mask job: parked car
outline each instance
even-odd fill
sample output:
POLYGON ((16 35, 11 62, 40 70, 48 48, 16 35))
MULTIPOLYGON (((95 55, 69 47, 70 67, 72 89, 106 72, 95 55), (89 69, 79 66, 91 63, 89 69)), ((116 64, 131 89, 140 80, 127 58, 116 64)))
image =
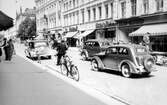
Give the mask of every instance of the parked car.
POLYGON ((48 43, 46 40, 31 40, 27 42, 27 48, 25 49, 25 53, 26 57, 33 59, 34 58, 42 57, 46 58, 51 59, 51 57, 52 53, 53 53, 51 49, 49 48, 48 43))
POLYGON ((94 56, 91 60, 91 64, 92 70, 98 71, 100 69, 104 69, 111 70, 120 71, 123 76, 126 77, 131 77, 133 73, 134 74, 149 75, 151 72, 156 70, 155 66, 155 62, 153 57, 149 54, 149 52, 147 48, 143 46, 134 44, 120 44, 116 45, 113 45, 109 47, 104 51, 95 55, 94 56))
POLYGON ((161 65, 166 65, 167 63, 167 52, 151 51, 150 54, 155 58, 156 64, 161 65))
POLYGON ((87 60, 94 56, 94 55, 103 51, 105 51, 105 49, 109 47, 111 44, 110 42, 106 41, 99 40, 93 39, 89 40, 84 43, 82 50, 81 48, 81 55, 84 60, 87 60))

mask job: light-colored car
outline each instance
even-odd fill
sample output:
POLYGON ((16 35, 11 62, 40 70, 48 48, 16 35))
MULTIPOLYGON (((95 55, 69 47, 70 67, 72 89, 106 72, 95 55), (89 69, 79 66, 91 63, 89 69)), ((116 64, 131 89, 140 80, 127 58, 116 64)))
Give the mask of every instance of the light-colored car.
POLYGON ((31 40, 27 42, 27 46, 28 45, 26 49, 25 48, 25 53, 26 57, 31 58, 31 59, 41 57, 39 58, 43 57, 46 58, 51 59, 51 57, 53 53, 51 49, 49 48, 48 43, 46 40, 31 40))
POLYGON ((145 47, 140 45, 130 44, 116 44, 118 45, 113 45, 109 47, 103 52, 96 54, 91 60, 91 65, 93 70, 97 71, 100 69, 104 69, 111 70, 120 71, 123 76, 126 77, 131 77, 132 74, 134 74, 149 75, 152 71, 156 71, 154 58, 150 55, 148 49, 145 47))

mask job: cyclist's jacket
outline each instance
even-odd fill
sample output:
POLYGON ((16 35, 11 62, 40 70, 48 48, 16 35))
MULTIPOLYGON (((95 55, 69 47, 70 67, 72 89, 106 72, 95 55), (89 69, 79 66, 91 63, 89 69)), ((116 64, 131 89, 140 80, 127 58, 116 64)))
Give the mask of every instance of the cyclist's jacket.
POLYGON ((65 44, 60 43, 59 45, 58 43, 57 49, 58 54, 57 52, 57 54, 65 55, 66 53, 67 48, 65 44))

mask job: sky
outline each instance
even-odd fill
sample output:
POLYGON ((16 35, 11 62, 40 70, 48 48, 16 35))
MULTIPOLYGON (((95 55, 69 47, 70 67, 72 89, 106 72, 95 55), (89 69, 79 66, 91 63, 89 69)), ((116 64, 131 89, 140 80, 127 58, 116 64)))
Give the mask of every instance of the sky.
MULTIPOLYGON (((16 9, 20 8, 18 6, 17 4, 16 6, 16 0, 0 0, 0 10, 6 14, 10 17, 14 19, 15 19, 16 15, 16 9)), ((33 8, 35 6, 35 2, 34 1, 36 0, 17 0, 20 5, 21 3, 23 12, 25 9, 26 8, 33 8)))

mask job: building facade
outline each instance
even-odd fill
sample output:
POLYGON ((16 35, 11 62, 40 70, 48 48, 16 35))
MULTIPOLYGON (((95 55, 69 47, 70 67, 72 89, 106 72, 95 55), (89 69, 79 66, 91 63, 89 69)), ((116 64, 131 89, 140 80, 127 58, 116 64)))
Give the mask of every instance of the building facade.
POLYGON ((62 5, 61 7, 62 1, 60 0, 35 0, 37 10, 36 8, 36 17, 37 29, 37 33, 42 35, 50 33, 52 34, 57 33, 62 31, 62 5))
MULTIPOLYGON (((138 37, 135 33, 132 32, 140 31, 143 26, 149 25, 164 24, 167 22, 166 20, 167 8, 167 0, 35 0, 37 5, 37 30, 41 30, 45 28, 50 29, 52 29, 52 27, 56 27, 60 28, 67 33, 67 38, 71 37, 80 39, 82 37, 86 37, 86 39, 91 39, 108 40, 112 42, 117 42, 119 41, 128 42, 132 39, 140 41, 141 38, 142 40, 143 35, 138 35, 142 37, 138 37), (55 13, 54 18, 49 18, 51 17, 53 13, 55 13), (56 6, 54 8, 54 5, 58 5, 56 6), (78 33, 80 34, 76 34, 76 32, 78 33)), ((152 42, 154 43, 155 38, 151 38, 152 42)), ((160 36, 165 36, 163 35, 167 32, 158 32, 164 34, 160 36)), ((147 32, 150 33, 152 37, 152 35, 151 31, 147 32)), ((159 34, 155 35, 159 36, 159 34)), ((159 45, 155 45, 153 46, 157 46, 159 45)))

